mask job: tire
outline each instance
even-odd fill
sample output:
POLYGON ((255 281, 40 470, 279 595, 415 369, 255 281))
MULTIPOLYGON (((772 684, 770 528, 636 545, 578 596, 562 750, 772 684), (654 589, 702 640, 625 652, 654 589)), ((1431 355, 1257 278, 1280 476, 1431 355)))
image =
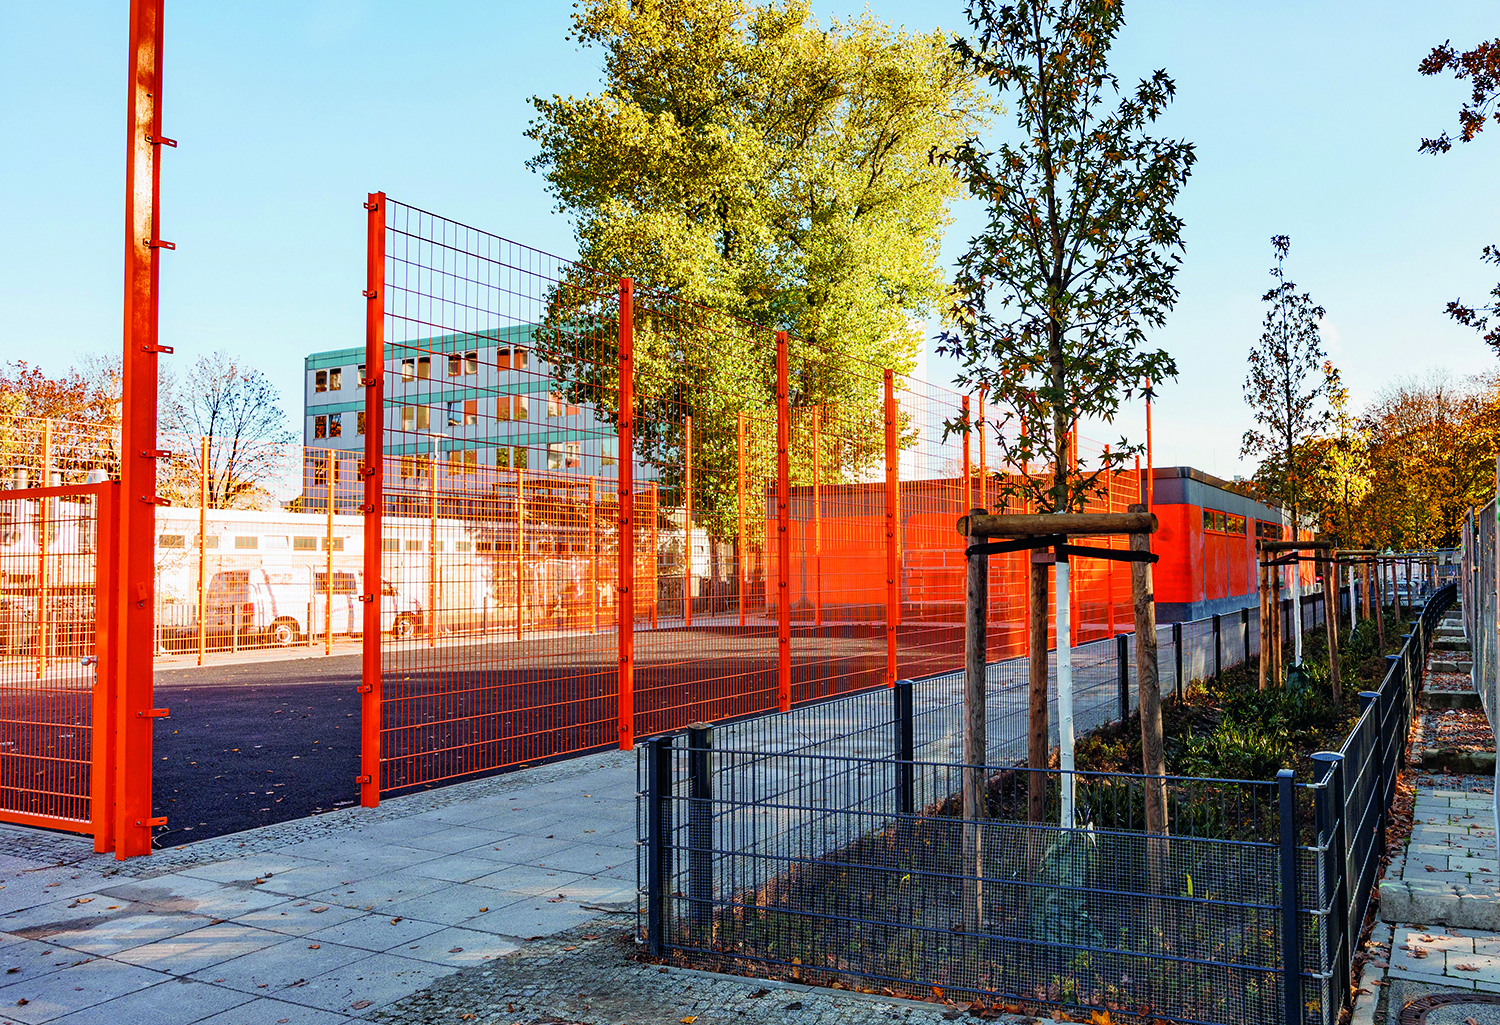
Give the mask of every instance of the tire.
POLYGON ((417 628, 415 620, 410 615, 400 615, 394 621, 391 633, 396 639, 405 640, 411 639, 416 636, 417 628))
POLYGON ((268 634, 270 642, 274 645, 280 647, 289 647, 297 641, 299 634, 296 623, 289 619, 281 619, 272 624, 268 634))

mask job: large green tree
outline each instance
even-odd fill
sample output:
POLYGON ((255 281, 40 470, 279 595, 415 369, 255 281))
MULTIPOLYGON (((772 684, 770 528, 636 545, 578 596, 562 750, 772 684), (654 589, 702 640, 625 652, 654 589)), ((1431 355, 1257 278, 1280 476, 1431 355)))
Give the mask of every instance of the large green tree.
POLYGON ((1147 330, 1161 326, 1177 295, 1174 279, 1184 245, 1174 203, 1196 160, 1192 144, 1147 134, 1175 96, 1174 81, 1162 70, 1125 91, 1109 68, 1109 52, 1124 19, 1119 0, 1038 0, 1009 4, 971 0, 967 13, 975 34, 952 45, 963 65, 1013 101, 1017 132, 993 150, 975 137, 944 154, 972 195, 987 206, 988 220, 959 261, 953 323, 941 346, 961 362, 960 383, 983 388, 998 401, 994 435, 1011 464, 1051 470, 1046 478, 1012 475, 1005 486, 1020 491, 1042 511, 1073 512, 1100 486, 1099 475, 1139 451, 1127 438, 1112 447, 1108 465, 1085 471, 1070 441, 1080 418, 1110 422, 1136 387, 1175 376, 1177 366, 1167 352, 1145 348, 1147 330))
POLYGON ((680 482, 683 419, 695 418, 695 510, 720 536, 730 531, 734 513, 735 414, 750 413, 754 465, 766 467, 766 423, 774 420, 774 330, 791 335, 793 402, 819 408, 827 434, 825 479, 851 479, 879 457, 881 370, 909 371, 919 347, 921 320, 947 300, 937 247, 959 185, 928 157, 972 133, 990 108, 940 33, 895 32, 869 15, 820 26, 804 0, 580 0, 573 16, 573 38, 603 52, 603 90, 597 95, 532 99, 538 113, 527 133, 540 147, 530 166, 544 175, 561 211, 575 218, 580 264, 553 293, 539 348, 577 399, 593 402, 609 417, 614 389, 613 305, 600 286, 612 276, 630 276, 638 282, 636 330, 636 454, 657 466, 669 487, 680 482))

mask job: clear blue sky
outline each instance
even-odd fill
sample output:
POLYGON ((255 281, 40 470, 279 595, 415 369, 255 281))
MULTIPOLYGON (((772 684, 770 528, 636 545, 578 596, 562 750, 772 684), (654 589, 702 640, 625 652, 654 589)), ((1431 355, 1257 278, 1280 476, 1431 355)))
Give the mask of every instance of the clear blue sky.
MULTIPOLYGON (((1243 471, 1237 449, 1249 417, 1241 396, 1245 349, 1257 337, 1273 233, 1292 235, 1291 276, 1327 307, 1326 340, 1359 402, 1399 376, 1441 367, 1460 376, 1495 368, 1496 356, 1440 312, 1448 298, 1478 298, 1495 283, 1476 258, 1484 243, 1500 241, 1500 128, 1442 159, 1417 155, 1417 138, 1453 126, 1463 87, 1415 74, 1421 55, 1445 38, 1464 44, 1500 35, 1500 4, 1493 0, 1337 3, 1308 0, 1201 3, 1129 0, 1115 66, 1127 81, 1163 66, 1177 79, 1179 98, 1163 129, 1196 142, 1200 161, 1180 205, 1188 242, 1179 306, 1155 340, 1176 355, 1183 375, 1164 389, 1156 417, 1158 463, 1185 462, 1225 475, 1243 471)), ((563 40, 571 4, 559 0, 399 3, 388 0, 314 0, 236 4, 167 1, 164 131, 182 143, 165 157, 162 235, 179 246, 163 257, 162 337, 180 363, 218 347, 242 354, 272 374, 296 417, 303 354, 362 339, 363 197, 373 189, 563 256, 574 252, 570 223, 555 214, 537 176, 526 170, 528 96, 595 90, 599 57, 563 40)), ((0 248, 0 360, 23 358, 60 373, 84 353, 119 348, 127 0, 0 4, 0 129, 7 141, 0 172, 8 244, 0 248)), ((958 0, 871 0, 873 14, 912 28, 963 27, 958 0)), ((944 253, 960 252, 976 214, 962 208, 944 253)), ((814 2, 820 16, 856 13, 863 4, 814 2)), ((931 359, 928 376, 946 382, 952 372, 931 359)))

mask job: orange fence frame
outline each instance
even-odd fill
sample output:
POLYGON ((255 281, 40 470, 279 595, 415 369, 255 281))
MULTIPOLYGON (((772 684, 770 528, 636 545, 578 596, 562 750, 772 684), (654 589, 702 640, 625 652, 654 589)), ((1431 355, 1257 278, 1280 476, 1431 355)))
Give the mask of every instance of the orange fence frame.
MULTIPOLYGON (((361 772, 356 778, 362 807, 378 807, 380 793, 382 701, 381 658, 381 611, 383 543, 384 396, 385 242, 385 193, 370 193, 365 206, 367 211, 366 366, 364 381, 366 417, 364 473, 364 533, 362 613, 363 624, 361 682, 361 772)), ((434 608, 424 610, 429 630, 435 629, 434 608)))
POLYGON ((633 280, 621 277, 619 285, 618 356, 618 440, 619 520, 617 618, 619 658, 618 713, 619 747, 623 750, 632 750, 634 734, 634 628, 635 603, 633 458, 634 408, 633 372, 633 280))

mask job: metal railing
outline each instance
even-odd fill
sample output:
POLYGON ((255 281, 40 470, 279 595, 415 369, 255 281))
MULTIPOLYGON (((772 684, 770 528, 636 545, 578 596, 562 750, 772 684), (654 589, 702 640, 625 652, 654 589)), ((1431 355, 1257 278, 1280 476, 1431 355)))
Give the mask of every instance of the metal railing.
MULTIPOLYGON (((1335 1022, 1349 998, 1350 957, 1365 918, 1385 842, 1386 822, 1432 629, 1455 595, 1450 585, 1431 597, 1377 690, 1360 694, 1362 713, 1339 751, 1314 755, 1315 778, 1297 782, 1289 769, 1270 781, 1168 778, 1169 839, 1143 833, 1145 777, 1122 773, 1075 772, 1079 820, 1059 825, 1056 809, 1065 774, 1008 764, 1024 747, 1025 664, 991 664, 987 818, 973 823, 959 818, 956 674, 934 676, 769 715, 654 738, 639 757, 640 934, 656 956, 693 965, 920 997, 939 996, 1132 1013, 1181 1022, 1335 1022), (1026 822, 1029 789, 1047 789, 1049 819, 1026 822)), ((1226 668, 1241 661, 1243 618, 1217 617, 1166 629, 1162 690, 1173 693, 1202 666, 1226 668)), ((1080 721, 1098 726, 1133 707, 1131 635, 1080 648, 1080 721)))

